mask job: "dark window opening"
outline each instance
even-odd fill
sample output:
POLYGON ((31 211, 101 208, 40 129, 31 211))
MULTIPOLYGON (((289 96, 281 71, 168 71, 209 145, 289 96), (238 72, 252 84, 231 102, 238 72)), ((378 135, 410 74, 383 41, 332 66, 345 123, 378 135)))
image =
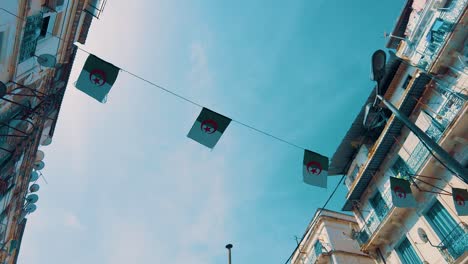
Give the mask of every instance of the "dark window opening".
POLYGON ((406 89, 412 79, 412 76, 410 75, 408 75, 403 84, 402 88, 405 89, 406 89))
POLYGON ((46 36, 48 27, 49 26, 50 16, 46 17, 44 17, 43 20, 40 33, 40 37, 42 37, 42 38, 46 36))

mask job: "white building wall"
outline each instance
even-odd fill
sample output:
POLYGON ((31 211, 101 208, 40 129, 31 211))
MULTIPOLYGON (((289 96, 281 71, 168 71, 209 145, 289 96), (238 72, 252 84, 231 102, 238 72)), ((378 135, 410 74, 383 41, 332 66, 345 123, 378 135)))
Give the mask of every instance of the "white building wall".
MULTIPOLYGON (((8 65, 10 64, 12 57, 9 55, 13 53, 15 39, 17 22, 17 18, 4 10, 0 9, 0 36, 1 34, 0 43, 0 80, 5 82, 12 77, 8 71, 8 65)), ((18 14, 19 1, 15 0, 2 0, 1 8, 5 9, 14 14, 18 14)))

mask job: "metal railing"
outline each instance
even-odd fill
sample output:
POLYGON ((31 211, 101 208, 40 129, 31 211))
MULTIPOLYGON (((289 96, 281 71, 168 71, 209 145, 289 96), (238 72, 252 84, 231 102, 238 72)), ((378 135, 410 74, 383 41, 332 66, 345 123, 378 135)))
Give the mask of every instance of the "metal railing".
MULTIPOLYGON (((440 125, 435 124, 433 120, 430 125, 426 131, 427 134, 437 142, 439 141, 446 129, 452 122, 462 108, 464 103, 461 99, 450 94, 440 109, 437 114, 437 119, 439 119, 443 128, 443 132, 439 129, 440 125)), ((424 145, 420 140, 405 163, 413 170, 413 171, 417 173, 425 162, 429 156, 430 152, 424 145)))
POLYGON ((448 263, 452 263, 465 253, 468 249, 468 225, 462 222, 457 225, 452 230, 441 242, 438 247, 440 251, 448 263))
POLYGON ((423 52, 422 53, 424 56, 417 62, 418 66, 426 70, 427 70, 432 61, 433 57, 438 53, 445 42, 449 34, 457 22, 459 18, 462 14, 468 2, 468 0, 459 0, 452 3, 451 7, 447 8, 443 8, 439 15, 437 19, 444 21, 445 28, 441 29, 437 34, 437 36, 432 43, 427 42, 427 40, 421 40, 426 42, 426 44, 423 52))
POLYGON ((383 222, 394 207, 391 201, 391 194, 389 189, 382 193, 382 198, 385 203, 377 208, 372 209, 370 212, 366 222, 364 226, 358 231, 356 235, 356 239, 361 246, 367 242, 380 227, 383 222))

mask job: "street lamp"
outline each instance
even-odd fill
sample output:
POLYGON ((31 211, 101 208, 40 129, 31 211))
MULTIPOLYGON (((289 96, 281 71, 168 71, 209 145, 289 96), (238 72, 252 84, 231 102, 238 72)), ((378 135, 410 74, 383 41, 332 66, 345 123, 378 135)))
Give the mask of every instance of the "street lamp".
POLYGON ((231 250, 233 246, 232 244, 228 244, 225 246, 228 250, 228 264, 231 264, 231 250))
POLYGON ((445 163, 446 167, 459 176, 464 182, 468 184, 468 171, 456 160, 452 157, 430 137, 418 127, 413 123, 409 119, 409 118, 399 111, 399 109, 385 99, 380 94, 378 86, 384 75, 385 69, 385 58, 386 60, 385 52, 381 50, 377 50, 372 57, 372 66, 373 80, 377 82, 376 95, 376 101, 378 99, 401 121, 430 149, 439 160, 445 163))

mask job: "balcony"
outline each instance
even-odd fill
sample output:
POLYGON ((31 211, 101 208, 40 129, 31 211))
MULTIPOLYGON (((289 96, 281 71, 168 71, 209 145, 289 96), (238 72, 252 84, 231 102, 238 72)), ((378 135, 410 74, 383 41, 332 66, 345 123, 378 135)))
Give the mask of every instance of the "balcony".
MULTIPOLYGON (((463 100, 453 95, 449 95, 438 112, 436 117, 440 120, 440 124, 436 124, 437 122, 433 121, 429 127, 426 132, 429 136, 437 142, 441 139, 442 136, 445 131, 450 125, 457 115, 458 115, 464 104, 463 100)), ((411 169, 417 174, 429 156, 430 152, 424 145, 422 142, 419 142, 414 149, 406 162, 411 169)))
POLYGON ((303 263, 308 264, 314 264, 318 263, 319 259, 323 254, 324 253, 326 253, 326 249, 323 246, 321 242, 317 240, 317 241, 307 257, 307 261, 303 263))
POLYGON ((442 254, 448 263, 452 263, 464 254, 468 249, 468 225, 464 223, 459 223, 442 241, 438 246, 439 250, 442 254))
POLYGON ((38 36, 38 32, 41 28, 43 20, 43 16, 41 12, 39 14, 27 17, 22 40, 19 59, 19 63, 20 63, 32 57, 35 53, 37 44, 38 36))
POLYGON ((374 238, 376 233, 377 233, 382 224, 386 220, 387 216, 391 213, 394 207, 391 201, 391 194, 388 188, 382 195, 382 199, 380 203, 372 206, 375 207, 370 212, 368 216, 365 224, 357 234, 356 238, 361 247, 374 238))
MULTIPOLYGON (((468 2, 468 0, 459 0, 453 2, 449 7, 438 9, 442 10, 431 26, 431 29, 427 33, 425 39, 419 40, 423 43, 416 45, 418 46, 417 51, 421 56, 418 60, 414 61, 416 64, 427 71, 434 58, 439 52, 444 45, 453 28, 457 23, 465 8, 468 2)), ((410 49, 408 53, 415 51, 414 49, 410 49)), ((404 53, 407 57, 412 55, 404 53)))

